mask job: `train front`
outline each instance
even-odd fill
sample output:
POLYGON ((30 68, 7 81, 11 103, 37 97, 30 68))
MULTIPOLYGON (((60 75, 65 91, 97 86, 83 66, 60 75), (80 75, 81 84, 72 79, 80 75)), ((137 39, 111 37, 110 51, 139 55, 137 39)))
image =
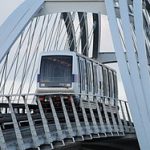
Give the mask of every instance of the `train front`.
POLYGON ((53 53, 47 54, 43 54, 42 53, 39 67, 40 66, 38 77, 38 80, 36 93, 58 93, 74 93, 74 83, 73 85, 74 80, 73 69, 74 59, 75 55, 71 54, 73 53, 68 54, 60 52, 60 53, 55 52, 53 53))

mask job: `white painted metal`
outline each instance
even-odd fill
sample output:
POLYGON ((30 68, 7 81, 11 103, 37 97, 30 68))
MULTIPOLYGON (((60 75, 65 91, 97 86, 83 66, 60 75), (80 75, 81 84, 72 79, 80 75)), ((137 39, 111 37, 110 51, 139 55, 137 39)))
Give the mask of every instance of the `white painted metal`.
POLYGON ((106 134, 104 133, 106 133, 106 128, 103 121, 101 113, 99 104, 98 103, 98 98, 96 98, 95 101, 97 109, 98 115, 100 126, 102 133, 106 134))
POLYGON ((98 134, 99 132, 98 126, 96 120, 92 107, 91 103, 89 98, 88 97, 88 102, 90 111, 91 117, 93 124, 93 128, 95 133, 99 135, 98 136, 100 135, 98 134))
POLYGON ((70 120, 68 114, 64 101, 64 99, 61 95, 60 99, 61 97, 61 102, 63 110, 63 111, 65 118, 66 123, 70 137, 72 138, 73 142, 75 142, 74 137, 75 136, 72 128, 70 120))
POLYGON ((125 131, 129 132, 127 131, 130 131, 128 129, 127 120, 126 119, 124 110, 122 105, 122 101, 119 101, 120 105, 119 104, 123 118, 124 126, 125 131))
POLYGON ((104 113, 104 114, 106 121, 107 132, 108 132, 112 134, 113 130, 112 129, 108 115, 105 104, 103 100, 103 98, 101 101, 104 113))
POLYGON ((27 24, 32 18, 39 10, 44 2, 43 0, 27 0, 13 12, 6 21, 0 28, 0 55, 1 53, 0 59, 0 63, 7 52, 8 52, 10 48, 17 38, 21 32, 26 26, 27 24))
POLYGON ((77 112, 74 102, 72 95, 71 98, 71 103, 72 107, 75 120, 77 131, 78 131, 78 135, 82 137, 82 140, 84 140, 83 135, 83 128, 81 126, 79 118, 77 112))
POLYGON ((84 121, 86 129, 87 134, 89 134, 91 139, 92 139, 92 134, 91 136, 92 131, 89 123, 85 109, 83 105, 83 101, 84 100, 80 99, 81 103, 80 105, 82 110, 84 121))
POLYGON ((114 114, 112 110, 111 101, 113 99, 108 99, 108 103, 111 115, 112 123, 113 123, 114 131, 115 132, 118 134, 119 131, 118 126, 115 119, 114 114))
POLYGON ((133 126, 133 122, 131 121, 131 117, 129 111, 128 105, 126 101, 125 104, 125 106, 128 119, 129 123, 129 124, 130 129, 133 133, 135 130, 133 126))
POLYGON ((116 55, 118 62, 119 67, 124 85, 126 93, 127 93, 127 97, 129 102, 130 108, 133 108, 131 111, 135 125, 136 131, 137 131, 137 135, 139 139, 139 141, 141 148, 145 150, 148 149, 149 145, 149 143, 146 138, 145 140, 146 133, 145 129, 143 129, 144 122, 138 120, 141 120, 141 115, 138 104, 137 105, 136 98, 137 98, 135 92, 134 87, 133 87, 131 78, 129 74, 128 67, 125 57, 122 45, 120 38, 119 32, 118 30, 118 26, 116 20, 116 16, 115 14, 113 1, 107 0, 105 0, 107 12, 108 14, 109 22, 113 40, 116 53, 116 55), (141 130, 142 129, 144 130, 141 130))
MULTIPOLYGON (((149 117, 150 109, 148 109, 148 103, 146 103, 146 98, 149 102, 150 95, 149 91, 147 96, 145 92, 148 90, 147 88, 150 87, 150 83, 148 87, 148 85, 147 82, 150 81, 150 76, 147 77, 146 75, 146 73, 149 71, 143 70, 142 69, 141 74, 139 73, 143 66, 144 68, 143 69, 148 65, 146 54, 146 50, 144 49, 140 50, 143 51, 137 56, 142 59, 141 62, 139 58, 139 66, 136 59, 134 46, 133 44, 132 35, 129 33, 132 33, 128 15, 128 9, 127 2, 119 0, 120 7, 120 11, 121 15, 122 25, 124 36, 124 40, 126 48, 126 52, 128 59, 129 69, 132 82, 135 91, 136 97, 136 101, 139 106, 139 110, 141 113, 141 122, 143 119, 143 127, 145 128, 147 135, 148 141, 150 138, 150 128, 146 127, 149 126, 150 126, 150 119, 149 117), (143 83, 144 85, 142 86, 142 79, 146 82, 143 83), (142 65, 139 69, 139 67, 141 64, 144 64, 144 66, 142 65), (147 81, 144 80, 146 76, 147 78, 147 81), (143 55, 144 53, 145 50, 145 58, 143 55), (146 84, 147 85, 146 90, 145 88, 146 84), (143 73, 145 74, 142 75, 142 72, 143 73), (144 57, 144 59, 142 58, 144 57)), ((138 29, 140 27, 136 25, 137 24, 143 24, 142 19, 140 23, 139 20, 139 15, 138 18, 138 22, 135 23, 135 26, 137 26, 138 29)), ((142 41, 137 41, 141 43, 139 45, 138 43, 138 46, 142 45, 141 44, 142 41)), ((141 10, 140 10, 142 15, 142 8, 141 10)), ((141 38, 141 34, 140 36, 140 40, 142 40, 141 38)), ((138 5, 138 9, 141 9, 139 7, 138 5)), ((137 14, 134 15, 134 16, 135 17, 137 14)), ((142 43, 142 44, 144 43, 145 46, 145 42, 142 43)), ((141 48, 143 48, 144 47, 139 47, 141 48)), ((143 38, 144 40, 144 35, 143 38)), ((137 39, 139 38, 138 36, 137 39)), ((133 109, 135 108, 130 108, 133 109)), ((146 138, 146 135, 145 136, 146 138)))
POLYGON ((108 63, 113 63, 117 62, 117 61, 116 57, 115 52, 99 52, 98 55, 98 61, 101 63, 105 63, 103 64, 108 63))
MULTIPOLYGON (((145 106, 146 110, 148 113, 148 117, 146 119, 150 121, 150 100, 149 102, 150 97, 150 93, 148 89, 150 88, 150 80, 149 69, 147 57, 145 43, 145 39, 143 25, 143 21, 142 0, 134 1, 136 0, 134 0, 133 5, 134 16, 135 26, 136 41, 137 46, 137 50, 139 61, 139 70, 141 82, 143 89, 143 91, 145 95, 145 106)), ((143 113, 143 111, 141 108, 141 112, 143 113)), ((148 129, 148 126, 145 127, 148 129)), ((150 141, 150 136, 149 139, 150 141)))
POLYGON ((24 100, 25 107, 27 114, 27 116, 29 123, 31 133, 33 142, 35 147, 41 146, 39 145, 39 141, 36 130, 34 125, 30 111, 27 103, 27 99, 23 96, 23 100, 24 100))
POLYGON ((0 149, 3 150, 7 150, 7 145, 2 131, 2 128, 0 126, 0 149))
POLYGON ((61 140, 63 145, 65 145, 64 140, 63 141, 64 137, 61 127, 57 114, 55 108, 51 97, 49 97, 50 104, 52 111, 53 116, 56 127, 58 135, 58 139, 61 140))
POLYGON ((37 98, 37 102, 39 107, 39 109, 41 116, 42 121, 45 134, 47 143, 50 144, 52 149, 53 149, 53 143, 52 145, 53 140, 51 135, 50 130, 48 126, 48 123, 43 110, 40 100, 37 98))
POLYGON ((96 13, 101 12, 102 14, 106 14, 106 12, 104 0, 93 0, 95 1, 87 0, 73 0, 75 1, 69 0, 54 0, 56 1, 50 0, 45 0, 45 3, 42 10, 41 11, 39 15, 43 15, 56 12, 74 12, 72 11, 79 12, 94 12, 96 13))
MULTIPOLYGON (((30 1, 28 0, 20 7, 18 9, 8 20, 3 28, 0 28, 0 35, 3 33, 0 40, 0 53, 2 50, 2 56, 1 54, 0 61, 1 61, 3 57, 9 49, 13 43, 30 20, 40 8, 43 3, 43 0, 32 0, 30 1), (14 23, 12 23, 13 18, 14 19, 15 19, 14 23), (22 13, 18 12, 22 11, 22 13)), ((98 0, 93 1, 87 0, 81 0, 83 1, 78 0, 74 1, 68 0, 65 1, 61 0, 52 1, 54 0, 47 0, 40 14, 45 14, 60 11, 58 12, 65 11, 82 11, 101 12, 99 11, 106 12, 105 8, 104 1, 98 0)), ((142 88, 140 86, 141 82, 137 82, 139 83, 136 90, 134 90, 135 84, 130 82, 131 80, 128 70, 126 60, 124 54, 118 51, 123 50, 119 40, 119 44, 116 44, 116 42, 119 38, 119 35, 115 36, 119 32, 115 33, 117 25, 118 24, 114 24, 113 19, 111 29, 115 28, 115 31, 112 31, 114 38, 115 47, 117 47, 117 59, 119 60, 120 68, 122 64, 126 66, 121 68, 125 69, 123 70, 125 71, 121 70, 122 72, 123 79, 125 83, 126 90, 130 101, 130 105, 136 110, 131 110, 134 115, 133 114, 134 117, 138 116, 138 117, 134 119, 136 124, 136 127, 140 128, 144 122, 145 120, 140 123, 137 122, 140 117, 142 116, 143 117, 139 111, 139 105, 136 105, 137 92, 138 88, 139 90, 146 87, 143 87, 146 80, 142 80, 142 88), (134 105, 138 107, 134 108, 134 105), (133 92, 130 94, 128 93, 133 92)), ((63 142, 64 136, 62 132, 61 126, 51 98, 50 99, 50 105, 51 105, 55 123, 57 130, 59 136, 62 141, 63 145, 65 143, 63 142)), ((39 101, 40 111, 41 115, 45 132, 46 133, 47 141, 49 140, 47 139, 53 140, 51 138, 49 129, 48 124, 46 119, 40 102, 39 101)), ((77 129, 82 136, 82 130, 78 116, 74 104, 73 99, 71 100, 72 102, 73 110, 76 122, 76 126, 80 128, 77 129)), ((90 135, 91 135, 92 131, 87 118, 87 113, 86 115, 85 109, 81 103, 83 114, 84 119, 86 128, 90 135)), ((143 149, 148 145, 143 146, 149 141, 145 140, 141 140, 146 133, 145 131, 138 131, 138 135, 143 149)), ((18 126, 16 125, 17 123, 10 100, 9 103, 12 112, 12 116, 16 131, 17 131, 18 128, 19 137, 17 134, 17 138, 20 138, 21 134, 18 126)), ((72 128, 70 122, 68 122, 69 118, 66 110, 65 107, 63 99, 61 99, 65 115, 66 122, 68 123, 68 128, 72 128)), ((112 130, 104 102, 103 104, 106 120, 108 123, 108 127, 109 125, 110 132, 112 132, 112 130)), ((98 131, 97 129, 97 125, 93 111, 90 106, 90 110, 92 118, 93 123, 96 127, 96 131, 98 131)), ((143 95, 144 98, 144 93, 148 99, 148 95, 149 97, 148 90, 142 94, 142 92, 139 98, 138 96, 138 99, 142 98, 143 95)), ((107 4, 108 8, 113 7, 113 2, 112 4, 109 0, 107 0, 107 4), (108 3, 110 2, 110 6, 108 3)), ((32 119, 28 111, 28 117, 30 120, 30 126, 33 125, 32 119)), ((102 120, 101 113, 99 109, 98 113, 100 114, 99 120, 102 120)), ((26 108, 29 112, 28 106, 27 108, 27 104, 25 101, 26 108)), ((112 10, 110 10, 109 15, 111 17, 112 10)), ((114 121, 114 117, 112 117, 113 119, 113 124, 117 124, 114 121)), ((113 14, 111 19, 117 18, 113 16, 115 14, 113 14)), ((20 143, 21 145, 23 142, 22 138, 20 143)), ((144 58, 146 57, 141 57, 141 61, 144 58)), ((147 86, 147 90, 148 89, 149 85, 148 83, 147 86)), ((103 131, 105 132, 105 130, 103 127, 103 131)), ((119 129, 115 129, 116 132, 119 129)), ((149 129, 145 130, 149 132, 149 129)), ((34 131, 34 136, 36 135, 34 131)), ((35 128, 32 129, 35 131, 35 128)), ((135 57, 132 58, 136 59, 135 57)))
POLYGON ((11 101, 9 97, 7 97, 8 102, 11 113, 11 115, 14 127, 16 137, 18 146, 19 148, 19 150, 25 150, 25 147, 21 132, 17 121, 15 113, 13 109, 13 107, 11 101))
POLYGON ((116 107, 116 113, 119 125, 118 128, 119 128, 119 132, 123 133, 124 135, 124 129, 120 116, 118 106, 118 102, 119 101, 115 100, 117 104, 115 107, 116 107))

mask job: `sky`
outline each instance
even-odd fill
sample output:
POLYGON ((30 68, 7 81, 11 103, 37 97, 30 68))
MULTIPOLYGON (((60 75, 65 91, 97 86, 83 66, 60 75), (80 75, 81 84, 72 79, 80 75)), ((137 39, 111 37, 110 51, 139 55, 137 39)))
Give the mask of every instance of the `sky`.
POLYGON ((8 16, 12 13, 15 8, 21 4, 24 0, 0 0, 0 25, 5 21, 8 16))
MULTIPOLYGON (((107 18, 108 17, 104 16, 102 18, 102 29, 101 42, 102 40, 101 44, 101 48, 100 46, 101 51, 114 51, 113 44, 111 37, 110 31, 107 18), (109 45, 108 43, 109 40, 109 45)), ((3 23, 12 12, 25 0, 11 0, 11 3, 10 0, 0 0, 0 27, 3 23)), ((118 80, 119 94, 119 98, 122 99, 126 99, 126 97, 123 86, 121 79, 121 78, 117 64, 111 64, 110 66, 115 69, 117 70, 118 74, 118 80)))

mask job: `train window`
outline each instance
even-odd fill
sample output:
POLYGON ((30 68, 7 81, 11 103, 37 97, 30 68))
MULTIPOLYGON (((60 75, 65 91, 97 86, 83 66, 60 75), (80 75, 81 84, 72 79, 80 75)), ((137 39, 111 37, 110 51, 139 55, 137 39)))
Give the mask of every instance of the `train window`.
POLYGON ((103 70, 103 90, 104 96, 108 96, 108 83, 107 70, 106 68, 101 69, 103 70))
POLYGON ((99 71, 98 72, 99 84, 100 94, 103 95, 103 77, 102 70, 102 66, 98 66, 99 70, 98 68, 99 71))
POLYGON ((81 92, 81 76, 80 78, 81 74, 80 61, 79 55, 78 57, 77 55, 78 60, 78 64, 79 74, 79 81, 80 85, 79 83, 80 87, 80 94, 81 92))
POLYGON ((108 81, 109 85, 109 97, 113 97, 113 82, 112 84, 113 80, 112 77, 112 73, 109 69, 108 72, 108 79, 109 83, 108 81))
POLYGON ((94 84, 93 89, 94 87, 94 93, 98 93, 98 85, 97 72, 97 66, 95 65, 93 65, 93 71, 94 75, 93 73, 94 80, 94 84))
POLYGON ((42 56, 40 72, 40 86, 43 87, 70 87, 72 82, 72 56, 56 55, 52 56, 42 56))
POLYGON ((92 84, 91 71, 91 67, 90 62, 87 62, 87 75, 88 83, 87 81, 88 88, 88 92, 91 92, 92 91, 92 87, 91 82, 92 84))
POLYGON ((113 77, 114 85, 114 98, 118 98, 118 92, 117 79, 116 73, 113 73, 113 77))
POLYGON ((86 76, 85 65, 85 60, 80 60, 80 72, 81 84, 81 88, 84 92, 86 83, 85 80, 86 76))

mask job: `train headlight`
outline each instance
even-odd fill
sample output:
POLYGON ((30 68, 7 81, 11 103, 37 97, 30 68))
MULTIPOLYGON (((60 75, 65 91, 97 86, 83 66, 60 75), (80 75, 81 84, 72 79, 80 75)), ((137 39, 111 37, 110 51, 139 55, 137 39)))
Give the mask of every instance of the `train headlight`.
POLYGON ((41 87, 45 87, 45 83, 41 83, 41 85, 40 83, 41 87))
POLYGON ((66 87, 70 87, 72 85, 70 84, 66 84, 66 87))

